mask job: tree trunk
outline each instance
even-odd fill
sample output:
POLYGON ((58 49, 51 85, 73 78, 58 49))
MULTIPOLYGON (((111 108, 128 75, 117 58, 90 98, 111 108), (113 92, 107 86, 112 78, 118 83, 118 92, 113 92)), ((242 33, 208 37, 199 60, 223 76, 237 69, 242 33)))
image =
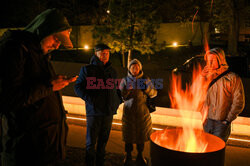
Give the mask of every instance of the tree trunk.
POLYGON ((130 24, 130 31, 129 46, 128 57, 127 61, 128 59, 127 67, 129 67, 129 63, 131 60, 131 56, 133 55, 131 55, 133 47, 133 40, 134 28, 135 16, 132 10, 132 0, 130 0, 130 20, 129 18, 130 24))
POLYGON ((125 58, 124 49, 121 49, 122 55, 122 67, 125 68, 125 58))
POLYGON ((229 24, 228 41, 228 54, 231 56, 238 56, 237 46, 238 46, 239 29, 239 15, 237 9, 237 5, 236 7, 233 1, 234 0, 229 0, 229 2, 228 4, 230 8, 230 13, 232 17, 231 16, 229 20, 229 24))
POLYGON ((129 49, 128 53, 127 66, 128 69, 129 65, 129 64, 131 60, 131 55, 132 57, 131 53, 131 49, 129 49))
POLYGON ((148 61, 151 61, 151 57, 150 54, 147 54, 147 57, 148 61))

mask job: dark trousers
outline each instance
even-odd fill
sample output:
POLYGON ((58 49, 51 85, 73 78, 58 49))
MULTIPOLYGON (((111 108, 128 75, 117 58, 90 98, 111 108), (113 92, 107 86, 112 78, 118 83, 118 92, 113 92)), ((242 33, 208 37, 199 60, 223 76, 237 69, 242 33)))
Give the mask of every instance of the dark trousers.
POLYGON ((86 162, 87 166, 92 166, 97 165, 95 166, 100 166, 104 165, 105 155, 105 149, 109 136, 112 124, 113 116, 113 115, 109 116, 95 116, 87 117, 87 126, 86 145, 86 162))
POLYGON ((227 125, 223 124, 222 121, 215 120, 211 119, 207 119, 205 122, 203 128, 204 126, 204 131, 208 133, 212 134, 219 137, 226 142, 227 142, 228 139, 230 135, 231 131, 231 124, 227 125))
MULTIPOLYGON (((131 143, 125 143, 125 152, 127 153, 131 153, 133 150, 133 144, 131 143)), ((144 143, 140 143, 142 144, 136 144, 137 146, 136 145, 138 153, 142 153, 144 149, 144 143)))

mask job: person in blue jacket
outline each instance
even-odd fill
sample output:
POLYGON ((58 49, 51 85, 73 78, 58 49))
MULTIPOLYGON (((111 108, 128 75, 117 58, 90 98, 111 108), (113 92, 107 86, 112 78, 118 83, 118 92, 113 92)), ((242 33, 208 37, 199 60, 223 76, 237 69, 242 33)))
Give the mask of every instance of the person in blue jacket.
POLYGON ((80 73, 75 85, 74 89, 76 94, 85 101, 86 109, 87 124, 86 145, 86 164, 89 166, 97 165, 98 166, 103 166, 105 159, 105 149, 109 136, 112 124, 113 116, 117 111, 118 107, 121 102, 121 97, 117 80, 117 73, 111 65, 109 59, 110 53, 110 49, 107 45, 103 44, 97 44, 94 49, 95 49, 95 55, 93 55, 90 61, 90 64, 85 66, 81 68, 80 73))

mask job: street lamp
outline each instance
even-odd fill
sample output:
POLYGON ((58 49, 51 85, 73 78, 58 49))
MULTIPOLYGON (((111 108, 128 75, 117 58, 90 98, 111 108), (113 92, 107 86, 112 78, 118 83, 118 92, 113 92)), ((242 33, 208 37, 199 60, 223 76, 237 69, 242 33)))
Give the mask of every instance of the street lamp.
POLYGON ((177 47, 178 45, 178 43, 177 42, 173 42, 172 46, 173 44, 173 47, 177 47))
POLYGON ((88 45, 84 45, 84 49, 88 50, 89 48, 89 46, 88 45))

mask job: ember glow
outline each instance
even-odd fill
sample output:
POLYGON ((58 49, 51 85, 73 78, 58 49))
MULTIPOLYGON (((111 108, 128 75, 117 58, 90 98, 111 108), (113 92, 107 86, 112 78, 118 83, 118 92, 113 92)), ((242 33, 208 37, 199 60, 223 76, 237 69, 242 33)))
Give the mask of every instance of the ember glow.
POLYGON ((192 83, 186 85, 185 91, 182 87, 181 76, 173 74, 171 82, 171 90, 169 94, 170 95, 171 103, 172 107, 178 109, 180 114, 182 126, 182 128, 171 131, 171 133, 165 133, 163 132, 159 134, 158 138, 155 138, 154 141, 155 143, 164 147, 167 147, 173 150, 181 151, 186 152, 192 152, 201 153, 206 152, 207 147, 208 143, 205 138, 206 133, 204 133, 203 128, 203 122, 206 118, 207 112, 200 112, 202 105, 206 95, 206 92, 209 82, 204 80, 200 75, 202 70, 199 66, 198 69, 195 69, 192 76, 192 83))

